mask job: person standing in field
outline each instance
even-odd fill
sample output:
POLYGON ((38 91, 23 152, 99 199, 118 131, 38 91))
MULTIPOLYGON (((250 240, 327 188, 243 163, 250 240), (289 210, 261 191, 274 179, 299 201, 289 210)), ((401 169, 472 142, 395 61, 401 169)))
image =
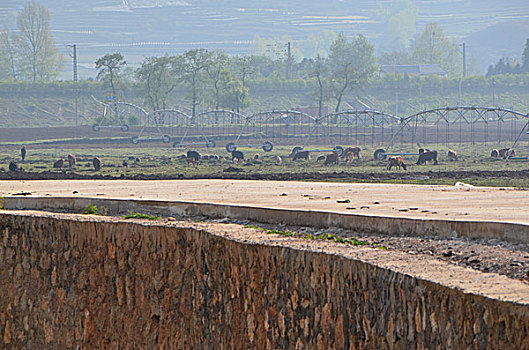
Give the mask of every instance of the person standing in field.
POLYGON ((23 145, 21 149, 20 148, 22 163, 25 161, 26 153, 26 149, 24 145, 23 145))

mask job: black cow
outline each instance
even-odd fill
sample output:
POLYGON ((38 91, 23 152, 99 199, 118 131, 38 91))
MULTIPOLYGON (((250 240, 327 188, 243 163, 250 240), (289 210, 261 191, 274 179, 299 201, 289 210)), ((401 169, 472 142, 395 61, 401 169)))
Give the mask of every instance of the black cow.
POLYGON ((234 162, 236 158, 238 162, 245 160, 244 159, 244 155, 242 151, 240 151, 236 150, 231 152, 232 158, 233 163, 234 162))
POLYGON ((187 164, 191 163, 195 165, 198 163, 201 158, 201 156, 199 152, 198 151, 190 150, 188 151, 187 152, 187 156, 186 158, 187 164))
POLYGON ((436 165, 438 164, 437 157, 437 151, 432 151, 426 150, 422 153, 420 153, 419 158, 416 164, 419 165, 425 164, 426 162, 434 160, 433 161, 434 165, 436 165))
POLYGON ((10 171, 14 172, 18 170, 18 167, 16 162, 12 161, 9 164, 9 171, 10 171))

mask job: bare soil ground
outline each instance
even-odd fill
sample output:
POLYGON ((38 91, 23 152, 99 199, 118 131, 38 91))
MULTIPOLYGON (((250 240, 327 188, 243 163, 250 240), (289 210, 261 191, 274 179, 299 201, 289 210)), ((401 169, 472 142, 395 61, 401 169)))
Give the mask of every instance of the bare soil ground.
POLYGON ((219 179, 252 180, 295 181, 305 180, 312 181, 322 180, 326 181, 341 180, 357 181, 362 180, 374 181, 389 180, 415 180, 458 179, 478 178, 493 179, 529 179, 529 170, 500 171, 437 171, 433 170, 422 172, 405 173, 389 172, 385 173, 379 172, 348 172, 344 171, 275 173, 264 173, 245 171, 245 169, 226 165, 226 167, 222 173, 189 175, 181 174, 121 174, 117 176, 113 175, 84 174, 66 171, 60 172, 55 171, 27 172, 23 171, 19 172, 0 171, 0 180, 79 180, 83 179, 102 180, 120 179, 137 180, 162 180, 185 179, 219 179))

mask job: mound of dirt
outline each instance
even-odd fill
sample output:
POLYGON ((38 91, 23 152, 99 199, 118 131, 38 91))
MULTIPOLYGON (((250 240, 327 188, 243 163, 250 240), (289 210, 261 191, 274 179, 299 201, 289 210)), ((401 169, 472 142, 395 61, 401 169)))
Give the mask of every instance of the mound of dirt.
POLYGON ((246 180, 276 180, 280 181, 321 180, 350 180, 358 181, 411 180, 442 179, 453 179, 455 182, 461 179, 484 178, 489 178, 522 179, 529 178, 529 170, 517 171, 459 171, 443 172, 435 171, 412 173, 378 173, 368 172, 364 173, 338 172, 303 172, 281 173, 247 173, 241 168, 234 167, 230 166, 221 173, 206 174, 187 176, 180 174, 142 174, 128 175, 122 174, 118 176, 96 174, 86 175, 73 172, 55 172, 51 171, 35 172, 20 171, 14 172, 9 172, 0 170, 0 180, 57 180, 80 179, 105 179, 150 180, 195 179, 223 179, 246 180))
POLYGON ((240 172, 244 172, 244 170, 240 168, 230 166, 230 167, 227 168, 222 171, 226 173, 232 172, 236 172, 236 173, 240 172))

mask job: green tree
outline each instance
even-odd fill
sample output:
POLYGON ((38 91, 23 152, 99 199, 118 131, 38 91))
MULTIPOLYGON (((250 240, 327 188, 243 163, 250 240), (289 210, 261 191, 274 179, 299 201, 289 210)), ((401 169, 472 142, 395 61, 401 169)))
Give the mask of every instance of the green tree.
POLYGON ((210 80, 211 81, 215 104, 215 109, 219 109, 220 103, 220 90, 224 87, 227 80, 231 80, 229 76, 230 74, 227 69, 228 63, 228 56, 224 52, 220 51, 216 51, 211 54, 210 63, 205 68, 210 80))
POLYGON ((525 43, 525 47, 523 51, 522 56, 521 72, 529 72, 529 38, 527 38, 525 43))
POLYGON ((251 63, 255 70, 258 77, 270 77, 273 73, 275 69, 275 64, 273 60, 269 57, 265 56, 252 56, 252 58, 251 63))
POLYGON ((119 53, 115 53, 113 54, 108 54, 96 60, 96 69, 98 70, 97 79, 101 81, 106 85, 110 87, 113 96, 116 96, 118 87, 120 82, 120 73, 122 69, 126 66, 126 62, 123 56, 119 53))
POLYGON ((142 87, 141 92, 147 103, 153 110, 166 109, 166 102, 171 93, 178 85, 178 81, 173 69, 174 62, 174 58, 167 56, 160 57, 148 57, 143 60, 140 67, 136 71, 136 76, 142 87))
POLYGON ((313 65, 311 71, 310 76, 316 78, 318 85, 318 93, 317 91, 318 99, 318 116, 321 117, 322 115, 322 110, 324 99, 325 93, 324 95, 325 83, 328 73, 328 67, 325 58, 319 55, 317 55, 313 62, 313 65))
POLYGON ((255 76, 257 72, 256 61, 256 56, 238 56, 233 58, 230 62, 231 67, 231 71, 238 77, 241 82, 243 87, 247 86, 246 85, 247 79, 255 76))
POLYGON ((232 80, 227 82, 225 87, 222 91, 220 97, 220 105, 225 108, 239 112, 240 110, 249 106, 250 105, 250 101, 248 88, 243 86, 241 82, 237 80, 232 80))
POLYGON ((0 34, 0 80, 16 80, 15 57, 15 50, 13 46, 9 31, 4 29, 0 34))
POLYGON ((342 32, 331 45, 329 59, 328 58, 330 73, 330 92, 332 96, 336 101, 335 111, 338 112, 344 97, 347 93, 364 84, 372 77, 377 70, 376 59, 374 55, 374 48, 363 35, 357 35, 350 43, 342 32))
POLYGON ((454 76, 456 76, 462 73, 462 54, 457 43, 456 42, 445 37, 442 27, 437 23, 429 23, 417 39, 412 49, 411 56, 413 64, 439 64, 454 76))
POLYGON ((185 52, 183 55, 179 56, 177 62, 178 68, 177 70, 181 76, 184 83, 188 86, 191 98, 192 112, 193 118, 196 114, 196 108, 199 102, 199 87, 204 86, 205 82, 205 78, 204 76, 206 68, 211 62, 211 53, 205 49, 195 49, 185 52))
MULTIPOLYGON (((338 34, 331 30, 324 30, 317 33, 312 33, 308 35, 306 39, 299 42, 296 46, 299 48, 301 57, 315 58, 316 56, 326 57, 328 56, 331 43, 337 38, 338 34)), ((299 59, 296 55, 294 56, 299 59)))
POLYGON ((17 22, 18 32, 14 35, 14 39, 17 56, 18 69, 21 75, 34 81, 41 80, 51 80, 56 77, 63 63, 63 58, 59 54, 49 28, 50 18, 49 11, 43 6, 35 2, 27 2, 22 11, 17 18, 17 22))
POLYGON ((378 59, 378 63, 381 65, 400 65, 411 64, 412 60, 408 51, 404 50, 401 51, 385 52, 381 54, 379 58, 378 59))

